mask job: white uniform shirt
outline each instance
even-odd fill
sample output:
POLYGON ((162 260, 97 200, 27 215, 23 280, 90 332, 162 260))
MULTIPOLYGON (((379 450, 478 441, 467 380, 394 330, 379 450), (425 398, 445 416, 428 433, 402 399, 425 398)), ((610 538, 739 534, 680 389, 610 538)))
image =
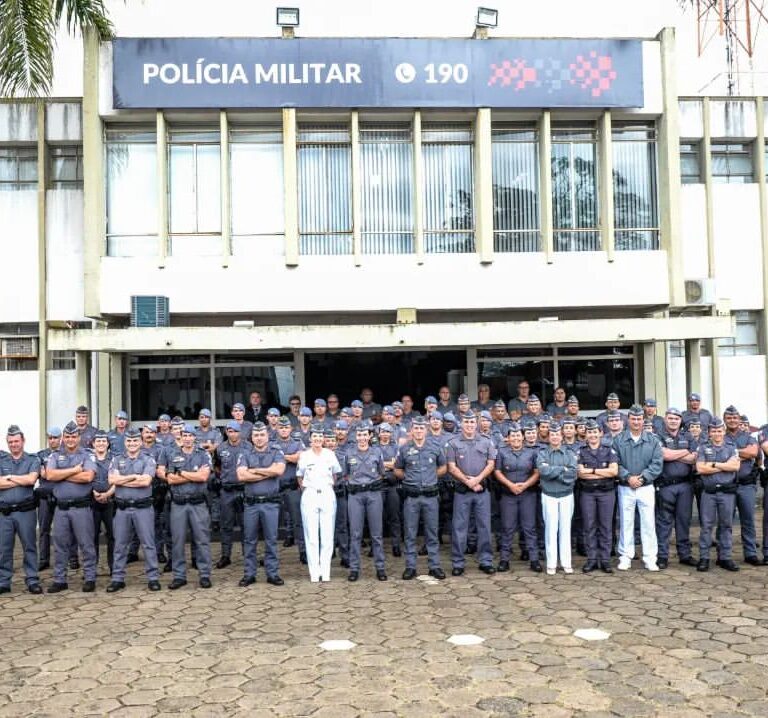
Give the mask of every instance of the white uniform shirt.
POLYGON ((318 455, 311 449, 307 449, 300 454, 297 469, 297 475, 302 478, 302 483, 305 488, 320 489, 334 486, 334 475, 341 475, 341 468, 335 454, 328 449, 323 448, 318 455))

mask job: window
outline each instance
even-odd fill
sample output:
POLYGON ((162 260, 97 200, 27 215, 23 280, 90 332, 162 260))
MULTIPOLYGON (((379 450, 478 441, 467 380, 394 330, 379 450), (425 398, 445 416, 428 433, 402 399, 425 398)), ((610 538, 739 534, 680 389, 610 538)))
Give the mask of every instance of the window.
POLYGON ((349 127, 345 125, 300 127, 298 137, 299 215, 300 253, 312 255, 339 255, 352 253, 351 155, 351 135, 349 127))
POLYGON ((250 129, 233 129, 230 133, 230 146, 231 230, 234 255, 249 251, 257 251, 260 255, 267 251, 271 254, 281 254, 283 250, 284 221, 283 158, 282 129, 265 127, 250 129))
POLYGON ((362 252, 368 254, 401 254, 413 252, 413 141, 411 127, 406 125, 383 125, 379 126, 364 126, 360 127, 362 216, 362 252))
POLYGON ((79 145, 50 146, 49 151, 50 173, 50 187, 56 189, 75 189, 83 187, 83 147, 79 145))
POLYGON ((75 351, 50 351, 51 370, 74 370, 76 367, 75 351))
POLYGON ((221 249, 220 156, 220 135, 218 131, 206 130, 176 129, 169 132, 169 232, 171 236, 171 253, 203 255, 220 253, 221 249))
MULTIPOLYGON (((634 379, 634 361, 632 357, 558 359, 558 384, 564 387, 568 396, 573 395, 577 396, 581 411, 600 411, 605 409, 605 397, 612 392, 618 394, 622 407, 628 407, 633 403, 635 394, 634 379)), ((596 354, 600 351, 596 347, 596 354)))
POLYGON ((559 127, 552 130, 552 174, 554 245, 555 251, 599 251, 601 247, 599 227, 596 132, 592 125, 578 127, 559 127))
POLYGON ((712 181, 718 183, 750 183, 754 181, 754 174, 752 160, 752 142, 730 142, 726 141, 716 142, 712 141, 711 145, 712 165, 712 181))
POLYGON ((659 248, 659 226, 657 196, 656 132, 654 124, 617 124, 612 131, 615 244, 616 250, 655 250, 659 248))
POLYGON ((735 336, 722 338, 718 342, 718 353, 723 356, 757 355, 759 351, 758 312, 750 311, 734 311, 735 325, 735 336))
POLYGON ((466 253, 475 251, 473 200, 473 133, 470 125, 461 124, 425 125, 422 134, 422 150, 424 162, 423 194, 424 198, 424 231, 425 251, 434 253, 451 252, 466 253))
POLYGON ((37 149, 33 146, 6 146, 0 148, 0 191, 36 189, 38 176, 37 167, 37 149))
POLYGON ((491 396, 495 399, 502 398, 507 404, 511 398, 517 397, 517 386, 520 381, 527 380, 530 386, 530 393, 535 395, 541 400, 543 409, 552 399, 552 393, 555 387, 554 376, 554 363, 551 359, 543 360, 526 357, 519 358, 483 358, 478 360, 478 383, 488 384, 491 390, 491 396))
POLYGON ((721 138, 750 138, 756 136, 756 105, 754 100, 741 100, 730 99, 726 100, 711 100, 710 105, 711 136, 721 138))
POLYGON ((193 355, 134 355, 129 358, 130 392, 130 414, 136 422, 153 420, 162 413, 177 414, 189 420, 197 420, 201 408, 210 408, 219 422, 230 418, 231 407, 236 401, 247 405, 250 391, 259 390, 267 406, 286 406, 290 395, 294 393, 293 355, 198 354, 193 355))
POLYGON ((106 164, 107 176, 106 199, 107 223, 107 255, 112 256, 144 256, 157 254, 157 243, 158 219, 157 210, 157 151, 155 130, 146 129, 127 129, 115 128, 106 130, 106 164))
POLYGON ((510 125, 494 127, 492 133, 493 198, 494 204, 494 250, 498 252, 541 252, 541 242, 539 208, 539 169, 538 134, 536 130, 528 127, 510 125))
POLYGON ((38 369, 38 338, 34 336, 22 336, 25 326, 6 326, 3 330, 13 332, 0 338, 0 371, 31 371, 38 369))
POLYGON ((700 141, 681 140, 680 145, 680 162, 681 180, 682 184, 698 183, 702 183, 700 160, 700 141))

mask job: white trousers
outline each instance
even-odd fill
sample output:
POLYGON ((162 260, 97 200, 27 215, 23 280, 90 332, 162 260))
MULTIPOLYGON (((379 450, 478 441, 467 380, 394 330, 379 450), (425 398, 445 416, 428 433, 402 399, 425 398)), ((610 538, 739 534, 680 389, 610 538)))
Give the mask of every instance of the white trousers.
POLYGON ((334 544, 334 538, 336 507, 336 497, 331 486, 321 489, 307 488, 302 491, 301 500, 301 512, 303 524, 305 547, 311 581, 330 580, 330 568, 334 544))
POLYGON ((620 530, 618 550, 620 558, 634 559, 635 555, 635 540, 634 536, 635 508, 639 510, 641 540, 644 564, 656 564, 658 549, 655 522, 655 488, 651 485, 645 486, 635 489, 622 485, 618 486, 618 504, 620 523, 620 530))
POLYGON ((571 525, 574 508, 574 494, 562 497, 552 497, 542 494, 542 503, 545 532, 545 541, 546 563, 547 568, 556 568, 558 561, 558 547, 559 551, 560 565, 564 568, 572 568, 571 541, 571 525))

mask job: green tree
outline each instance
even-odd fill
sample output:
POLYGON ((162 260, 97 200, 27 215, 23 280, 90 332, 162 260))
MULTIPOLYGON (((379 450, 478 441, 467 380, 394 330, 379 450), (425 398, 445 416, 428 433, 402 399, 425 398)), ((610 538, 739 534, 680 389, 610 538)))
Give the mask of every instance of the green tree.
POLYGON ((0 0, 0 96, 27 96, 36 97, 49 95, 53 76, 53 59, 56 32, 63 20, 70 33, 93 31, 103 40, 113 37, 113 27, 104 4, 104 0, 0 0))

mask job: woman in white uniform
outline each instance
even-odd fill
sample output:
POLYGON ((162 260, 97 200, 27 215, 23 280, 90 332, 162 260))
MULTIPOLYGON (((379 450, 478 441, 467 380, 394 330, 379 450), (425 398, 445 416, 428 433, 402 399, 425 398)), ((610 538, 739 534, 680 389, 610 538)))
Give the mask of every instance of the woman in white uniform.
POLYGON ((323 447, 323 427, 312 427, 310 439, 310 448, 300 454, 297 469, 297 476, 301 494, 301 510, 307 560, 311 582, 330 581, 330 567, 333 550, 336 507, 336 497, 333 489, 335 478, 341 475, 341 470, 338 460, 333 452, 323 447))

